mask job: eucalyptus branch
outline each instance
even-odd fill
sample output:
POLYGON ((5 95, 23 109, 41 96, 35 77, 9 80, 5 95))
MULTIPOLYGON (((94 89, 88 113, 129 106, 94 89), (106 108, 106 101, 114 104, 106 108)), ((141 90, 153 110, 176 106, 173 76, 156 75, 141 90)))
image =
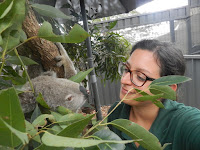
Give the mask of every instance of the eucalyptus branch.
POLYGON ((27 39, 23 42, 13 48, 6 53, 7 54, 16 49, 27 42, 33 39, 38 38, 38 36, 35 36, 31 37, 27 39))
POLYGON ((23 62, 18 53, 17 49, 15 47, 14 51, 16 55, 20 61, 23 67, 27 77, 30 85, 33 92, 34 94, 34 90, 33 85, 27 71, 23 62))
POLYGON ((120 102, 111 110, 109 114, 108 114, 97 124, 88 130, 83 137, 87 136, 89 133, 102 123, 114 110, 123 102, 130 91, 134 89, 135 88, 131 88, 126 94, 120 102))

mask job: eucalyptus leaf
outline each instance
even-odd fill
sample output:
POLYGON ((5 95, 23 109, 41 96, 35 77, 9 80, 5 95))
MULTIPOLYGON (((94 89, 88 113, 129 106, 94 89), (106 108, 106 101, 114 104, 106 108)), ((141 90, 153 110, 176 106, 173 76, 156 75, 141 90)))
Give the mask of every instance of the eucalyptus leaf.
POLYGON ((38 104, 36 104, 36 106, 31 116, 31 120, 30 121, 31 123, 38 117, 42 114, 38 106, 38 104))
MULTIPOLYGON (((58 133, 59 136, 68 137, 78 137, 85 127, 89 122, 94 115, 89 115, 87 116, 82 119, 78 120, 75 122, 71 124, 62 130, 58 133)), ((37 148, 37 149, 42 150, 64 150, 64 148, 50 147, 43 144, 42 145, 37 148)), ((55 128, 55 127, 51 129, 56 129, 58 130, 55 131, 53 132, 57 132, 61 129, 63 129, 58 127, 58 126, 55 128)), ((55 116, 55 113, 54 114, 55 116)))
POLYGON ((84 118, 77 121, 71 124, 64 129, 58 134, 59 136, 70 137, 75 138, 77 137, 82 133, 83 129, 87 126, 90 121, 94 116, 96 114, 90 114, 92 115, 88 115, 84 117, 84 118))
POLYGON ((77 75, 72 76, 69 80, 79 83, 83 81, 86 77, 94 68, 91 68, 83 72, 81 71, 76 74, 77 75))
POLYGON ((7 0, 1 3, 0 4, 0 9, 1 7, 0 12, 0 19, 4 18, 9 12, 11 9, 13 5, 13 0, 7 0))
POLYGON ((116 128, 128 135, 128 136, 134 140, 137 139, 141 139, 141 141, 137 141, 144 149, 151 150, 162 150, 161 144, 160 143, 156 136, 155 136, 151 133, 139 125, 129 120, 123 119, 117 119, 113 121, 108 123, 108 124, 112 125, 116 128))
POLYGON ((164 76, 157 79, 153 81, 152 82, 150 85, 150 86, 155 85, 170 85, 177 84, 189 81, 191 80, 191 78, 183 76, 175 75, 171 75, 169 76, 164 76))
POLYGON ((89 34, 79 25, 77 24, 76 23, 70 31, 68 35, 56 35, 53 33, 51 24, 47 22, 44 22, 40 28, 38 33, 38 37, 43 38, 50 41, 54 42, 69 43, 78 43, 83 42, 88 36, 89 38, 89 34))
POLYGON ((36 134, 38 133, 38 132, 31 123, 25 120, 26 128, 26 132, 31 136, 29 137, 34 138, 32 139, 38 142, 41 143, 40 136, 36 134))
POLYGON ((45 101, 41 93, 39 92, 38 96, 37 96, 36 100, 39 104, 45 108, 50 109, 50 107, 48 105, 45 101))
POLYGON ((4 37, 3 40, 2 48, 8 50, 13 48, 17 46, 20 42, 20 37, 14 37, 10 35, 8 35, 4 37))
POLYGON ((43 126, 47 125, 47 119, 52 122, 55 122, 55 119, 53 115, 47 114, 43 114, 41 115, 34 120, 33 123, 32 123, 34 127, 45 127, 43 126))
POLYGON ((163 85, 164 86, 160 85, 151 85, 149 89, 151 93, 156 95, 157 94, 162 94, 163 92, 163 94, 162 98, 174 100, 176 100, 176 92, 174 90, 173 91, 171 87, 163 85))
MULTIPOLYGON (((20 139, 20 140, 23 144, 24 145, 28 143, 29 141, 27 133, 25 133, 15 129, 7 123, 0 117, 0 122, 1 128, 7 127, 11 132, 13 134, 19 139, 20 139)), ((12 146, 12 147, 15 145, 9 145, 7 146, 12 146)), ((3 138, 6 138, 8 137, 8 135, 5 137, 3 138)), ((3 143, 2 145, 4 145, 3 143)))
POLYGON ((59 106, 56 108, 57 112, 58 112, 63 115, 69 114, 73 112, 69 109, 63 106, 59 106))
POLYGON ((0 145, 0 149, 3 150, 13 150, 13 148, 0 145))
POLYGON ((163 104, 160 100, 154 100, 153 102, 157 107, 161 108, 165 108, 163 104))
POLYGON ((0 93, 0 115, 3 120, 2 122, 1 120, 0 131, 0 145, 8 146, 10 147, 14 147, 20 144, 21 142, 17 136, 15 134, 9 127, 8 124, 13 128, 21 132, 25 132, 24 114, 23 113, 21 108, 19 99, 16 92, 14 88, 8 88, 10 89, 1 90, 0 93), (4 122, 8 123, 6 125, 4 122))
MULTIPOLYGON (((98 139, 105 140, 111 140, 122 141, 120 137, 118 135, 111 131, 107 129, 108 130, 101 130, 97 132, 95 132, 92 136, 98 137, 98 139)), ((109 143, 111 144, 106 143, 106 144, 105 143, 97 145, 101 148, 99 149, 110 150, 123 150, 125 149, 125 145, 124 144, 114 143, 109 143)))
POLYGON ((86 117, 81 114, 75 113, 71 113, 73 114, 68 114, 61 117, 59 121, 60 126, 64 129, 65 128, 69 125, 77 121, 85 118, 86 117))
POLYGON ((51 112, 51 115, 53 115, 56 121, 57 123, 63 115, 62 115, 59 113, 53 111, 49 111, 51 112))
POLYGON ((153 101, 163 97, 163 92, 162 94, 152 95, 148 95, 139 97, 134 99, 134 100, 139 101, 153 101))
POLYGON ((21 29, 19 31, 20 37, 20 41, 23 42, 26 40, 27 40, 27 36, 25 32, 21 29))
MULTIPOLYGON (((3 18, 0 20, 0 34, 5 31, 10 27, 19 28, 17 27, 21 26, 25 16, 25 0, 14 0, 13 3, 12 7, 9 12, 9 16, 8 14, 3 18)), ((9 32, 8 33, 9 35, 9 32)))
POLYGON ((56 124, 57 125, 53 125, 53 127, 49 128, 47 131, 55 135, 59 133, 63 130, 60 126, 56 124))
POLYGON ((6 81, 1 78, 0 79, 0 87, 12 87, 12 84, 8 81, 6 81))
MULTIPOLYGON (((18 65, 22 65, 18 57, 16 56, 12 56, 6 59, 6 60, 12 64, 18 65)), ((20 56, 20 57, 22 60, 24 64, 25 65, 29 65, 38 64, 38 63, 29 58, 24 56, 20 56)))
POLYGON ((51 134, 47 132, 42 136, 42 141, 45 145, 49 146, 58 147, 71 147, 76 148, 89 147, 104 143, 119 143, 123 144, 132 142, 132 140, 121 141, 109 140, 100 140, 86 139, 72 138, 59 136, 51 134))
POLYGON ((136 92, 144 96, 149 95, 149 94, 141 90, 137 89, 134 90, 138 91, 136 92))
POLYGON ((61 18, 70 20, 72 19, 71 17, 66 15, 58 9, 56 9, 56 8, 49 5, 41 4, 34 4, 30 5, 32 6, 34 10, 38 12, 40 14, 44 16, 45 16, 53 18, 61 18))

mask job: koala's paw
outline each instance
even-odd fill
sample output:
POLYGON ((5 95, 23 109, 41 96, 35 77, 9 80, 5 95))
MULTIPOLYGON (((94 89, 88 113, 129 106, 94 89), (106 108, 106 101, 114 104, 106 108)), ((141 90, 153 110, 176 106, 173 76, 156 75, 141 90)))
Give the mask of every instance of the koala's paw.
POLYGON ((57 78, 57 76, 56 72, 52 71, 47 71, 41 74, 44 76, 51 76, 57 78))
POLYGON ((61 67, 65 62, 63 56, 57 56, 53 59, 57 62, 56 65, 57 67, 61 67))

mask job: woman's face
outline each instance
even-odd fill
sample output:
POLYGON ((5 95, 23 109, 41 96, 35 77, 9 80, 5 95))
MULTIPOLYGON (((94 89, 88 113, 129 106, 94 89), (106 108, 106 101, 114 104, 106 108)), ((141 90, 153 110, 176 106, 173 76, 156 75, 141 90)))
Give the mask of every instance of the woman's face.
MULTIPOLYGON (((146 75, 147 77, 156 79, 160 77, 160 67, 159 67, 155 57, 151 51, 139 49, 136 49, 132 54, 128 60, 127 63, 128 68, 132 71, 135 72, 140 72, 146 75)), ((136 91, 133 89, 131 88, 136 88, 140 90, 142 90, 148 93, 150 93, 151 92, 147 89, 150 84, 153 81, 148 81, 147 79, 146 83, 143 86, 139 87, 133 84, 130 79, 130 73, 128 72, 122 76, 121 81, 120 99, 123 99, 124 97, 130 89, 132 89, 126 97, 126 99, 133 99, 141 96, 140 94, 136 94, 136 91)), ((138 102, 134 100, 124 100, 123 102, 129 105, 134 106, 138 106, 142 105, 153 104, 149 101, 141 102, 138 102)))

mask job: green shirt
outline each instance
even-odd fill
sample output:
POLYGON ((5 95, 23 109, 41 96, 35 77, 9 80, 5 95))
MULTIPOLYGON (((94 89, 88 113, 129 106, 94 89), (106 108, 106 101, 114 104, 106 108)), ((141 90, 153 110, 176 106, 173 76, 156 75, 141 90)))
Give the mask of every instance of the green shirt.
MULTIPOLYGON (((165 100, 164 104, 165 108, 166 109, 160 109, 158 115, 152 125, 149 131, 157 137, 162 145, 166 143, 172 143, 166 147, 165 150, 200 150, 200 110, 189 106, 185 106, 184 104, 169 100, 165 100)), ((121 103, 117 109, 108 117, 108 122, 112 122, 110 121, 121 118, 124 119, 129 119, 130 110, 131 106, 127 105, 128 104, 121 103)), ((122 140, 132 139, 129 137, 124 133, 110 125, 109 128, 118 135, 122 140)), ((143 146, 136 147, 134 143, 129 143, 131 144, 126 144, 126 150, 144 150, 143 146)), ((112 110, 117 103, 116 103, 109 109, 112 110)))

